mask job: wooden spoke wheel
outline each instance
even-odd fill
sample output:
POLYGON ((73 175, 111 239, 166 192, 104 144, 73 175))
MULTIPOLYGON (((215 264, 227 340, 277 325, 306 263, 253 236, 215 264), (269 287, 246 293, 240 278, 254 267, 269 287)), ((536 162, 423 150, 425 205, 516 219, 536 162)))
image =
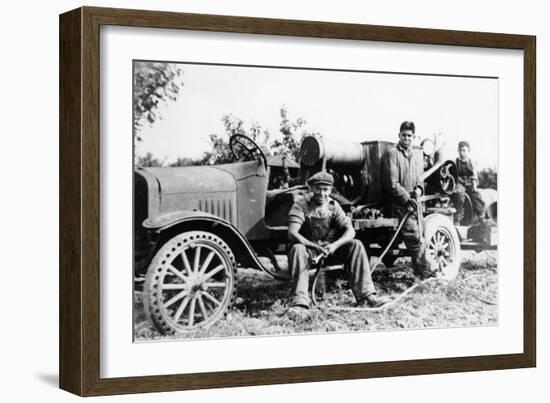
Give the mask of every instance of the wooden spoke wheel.
POLYGON ((425 224, 425 230, 424 232, 428 259, 433 263, 433 269, 443 278, 450 280, 455 278, 460 268, 461 260, 461 255, 460 240, 452 222, 449 218, 440 214, 433 214, 426 217, 425 224))
POLYGON ((144 299, 145 311, 156 328, 162 333, 190 333, 207 328, 225 316, 233 302, 236 288, 236 265, 234 256, 230 248, 220 237, 206 231, 189 231, 174 236, 159 249, 148 268, 144 289, 144 299))

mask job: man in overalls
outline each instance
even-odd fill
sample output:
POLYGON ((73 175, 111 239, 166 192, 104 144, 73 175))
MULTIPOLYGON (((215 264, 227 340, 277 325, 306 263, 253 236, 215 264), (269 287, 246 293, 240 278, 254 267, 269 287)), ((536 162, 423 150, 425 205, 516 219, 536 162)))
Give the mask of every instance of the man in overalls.
POLYGON ((410 211, 411 212, 403 226, 401 235, 410 254, 414 273, 421 278, 426 278, 433 275, 426 253, 426 249, 423 235, 418 224, 417 211, 418 205, 416 189, 423 184, 419 181, 424 171, 424 164, 422 150, 413 148, 413 140, 415 136, 415 126, 413 122, 405 121, 400 125, 399 142, 394 146, 390 147, 386 156, 383 167, 383 180, 386 190, 389 194, 391 211, 392 216, 401 219, 410 211))
POLYGON ((309 308, 309 298, 308 289, 311 260, 318 255, 325 255, 328 259, 327 263, 331 261, 343 262, 356 300, 359 305, 367 305, 373 307, 382 305, 388 301, 377 296, 375 288, 371 277, 367 253, 362 243, 354 238, 355 234, 351 221, 345 214, 340 205, 330 197, 334 181, 333 176, 325 172, 320 172, 313 175, 308 181, 311 191, 306 197, 295 202, 289 212, 289 221, 288 236, 292 244, 289 251, 289 267, 295 286, 295 290, 293 298, 293 306, 305 308, 309 308))
POLYGON ((477 186, 479 182, 476 171, 469 156, 470 150, 470 144, 465 141, 460 141, 458 145, 458 150, 459 156, 456 161, 457 172, 458 176, 458 184, 456 192, 453 195, 453 203, 457 211, 454 218, 457 225, 461 222, 464 217, 464 203, 466 198, 466 194, 468 194, 472 203, 473 212, 476 216, 479 223, 485 223, 485 204, 480 194, 477 190, 477 186))

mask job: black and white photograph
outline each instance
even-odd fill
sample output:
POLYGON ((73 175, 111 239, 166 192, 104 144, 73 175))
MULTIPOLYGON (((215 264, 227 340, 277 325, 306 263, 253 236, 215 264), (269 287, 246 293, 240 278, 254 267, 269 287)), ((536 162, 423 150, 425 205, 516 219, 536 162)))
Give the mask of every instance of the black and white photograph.
POLYGON ((543 2, 464 1, 450 6, 437 0, 376 2, 157 0, 62 2, 6 2, 3 25, 3 223, 3 382, 0 394, 5 402, 75 403, 88 396, 109 403, 137 402, 260 403, 302 402, 333 403, 351 399, 380 403, 547 402, 550 361, 550 271, 545 245, 550 239, 550 182, 544 179, 550 165, 550 85, 550 26, 543 2))
POLYGON ((499 77, 422 74, 417 73, 220 64, 188 61, 133 60, 133 151, 133 210, 133 342, 205 338, 248 337, 491 326, 498 326, 498 203, 499 77))

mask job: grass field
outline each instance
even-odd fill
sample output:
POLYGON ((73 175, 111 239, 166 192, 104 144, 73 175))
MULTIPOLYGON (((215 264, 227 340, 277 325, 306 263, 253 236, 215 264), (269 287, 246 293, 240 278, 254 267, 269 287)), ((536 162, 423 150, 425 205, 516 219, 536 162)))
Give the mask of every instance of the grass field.
MULTIPOLYGON (((325 297, 320 301, 321 309, 315 308, 304 310, 289 308, 291 284, 274 280, 262 272, 249 269, 239 269, 236 301, 226 319, 220 321, 209 329, 190 335, 178 335, 164 336, 157 332, 147 320, 141 301, 141 292, 135 292, 134 305, 135 341, 207 337, 241 337, 245 336, 358 331, 479 326, 497 325, 498 321, 497 267, 496 254, 488 252, 463 252, 463 259, 459 275, 452 281, 432 281, 421 285, 393 306, 378 312, 336 311, 326 310, 330 306, 354 306, 353 296, 342 274, 338 272, 327 273, 325 297)), ((407 259, 399 259, 393 268, 373 273, 373 278, 380 294, 395 297, 416 282, 407 259)))

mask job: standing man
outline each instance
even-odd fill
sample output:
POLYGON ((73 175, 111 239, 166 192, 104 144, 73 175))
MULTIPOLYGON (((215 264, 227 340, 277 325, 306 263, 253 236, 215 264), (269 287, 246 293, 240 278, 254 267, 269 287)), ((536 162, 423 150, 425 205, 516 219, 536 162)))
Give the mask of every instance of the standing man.
POLYGON ((398 143, 389 149, 383 168, 383 184, 390 196, 391 216, 401 219, 410 211, 411 213, 402 227, 402 237, 411 256, 412 264, 415 275, 421 278, 426 278, 433 275, 426 254, 426 249, 423 235, 420 231, 416 212, 418 207, 417 194, 416 190, 418 186, 422 186, 420 179, 423 172, 423 157, 421 149, 413 149, 413 140, 415 136, 415 126, 412 121, 404 121, 400 127, 398 143))
POLYGON ((309 296, 308 292, 309 278, 309 269, 313 258, 320 255, 324 255, 330 260, 337 260, 344 263, 346 272, 358 305, 367 305, 371 307, 381 306, 386 303, 387 299, 377 297, 375 288, 371 277, 367 253, 362 243, 354 239, 355 233, 350 219, 345 214, 340 205, 330 197, 334 181, 333 176, 325 172, 318 172, 307 181, 312 191, 302 199, 295 202, 289 212, 288 236, 292 244, 289 251, 289 267, 295 287, 293 299, 293 306, 309 308, 309 296))
POLYGON ((477 190, 477 186, 479 181, 472 162, 469 156, 470 150, 470 144, 466 141, 460 141, 458 145, 458 150, 459 156, 456 161, 458 180, 457 190, 453 195, 453 203, 457 211, 455 218, 455 224, 459 224, 464 217, 464 203, 467 193, 471 200, 474 214, 477 216, 479 223, 485 223, 485 204, 480 194, 477 190))

